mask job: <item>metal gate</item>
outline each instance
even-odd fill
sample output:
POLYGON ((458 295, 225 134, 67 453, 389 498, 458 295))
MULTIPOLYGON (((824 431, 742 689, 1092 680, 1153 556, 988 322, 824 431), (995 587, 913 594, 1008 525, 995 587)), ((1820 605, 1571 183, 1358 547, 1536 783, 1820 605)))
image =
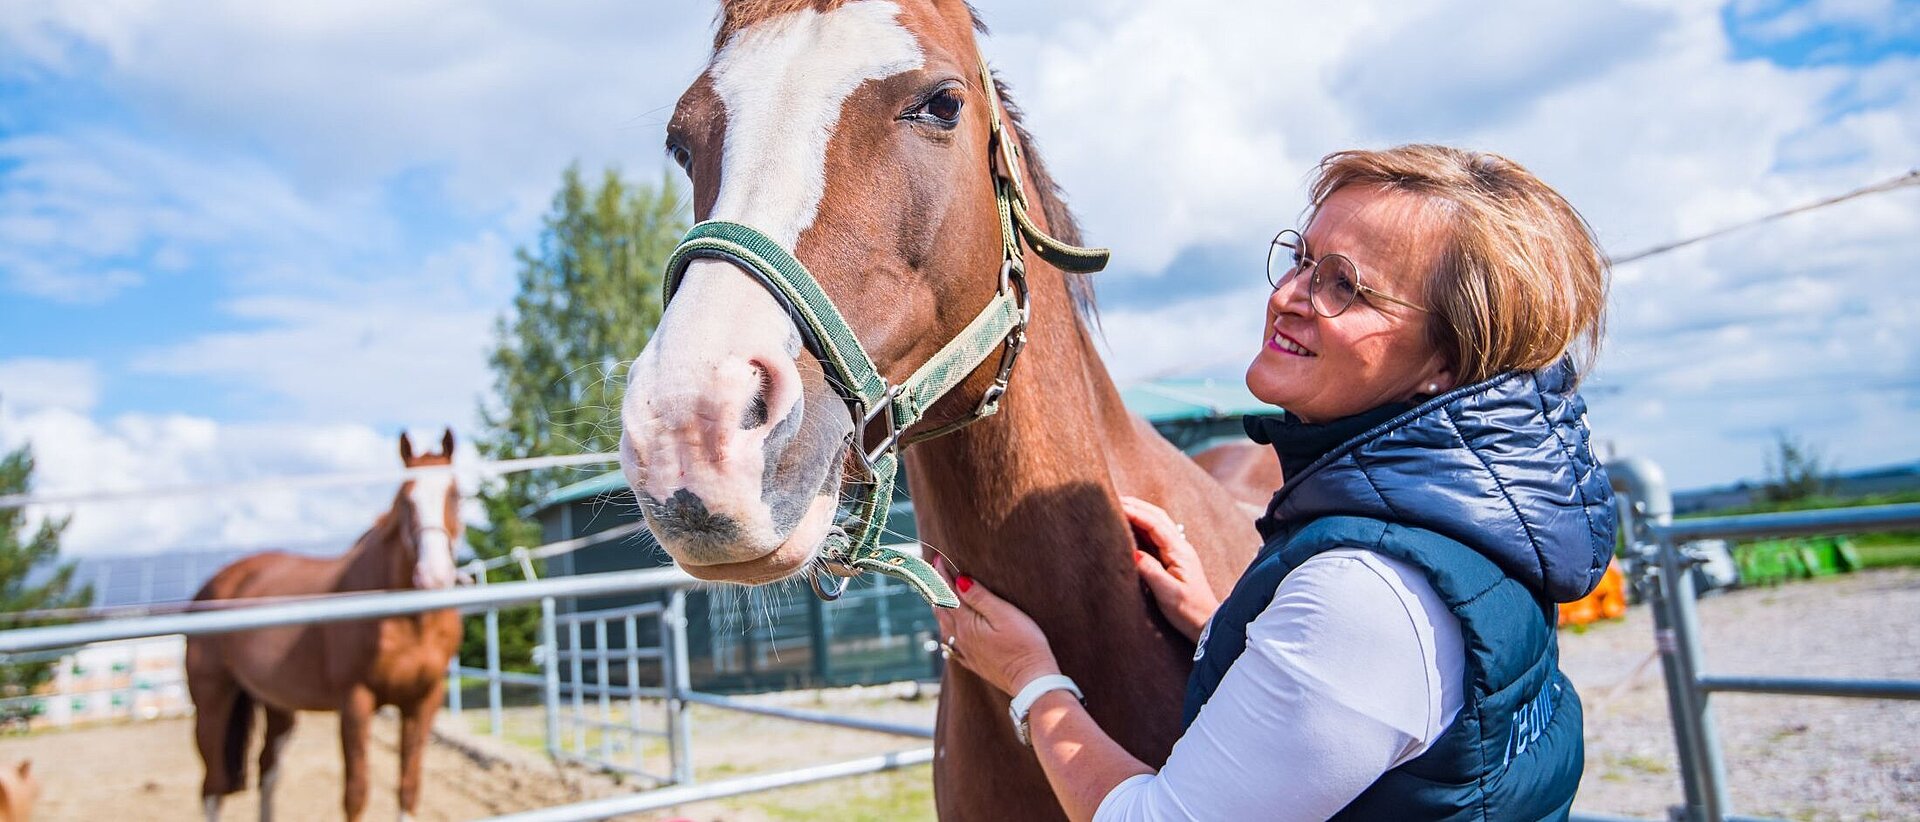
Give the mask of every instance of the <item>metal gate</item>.
POLYGON ((684 625, 684 593, 676 590, 663 602, 599 610, 557 613, 554 599, 542 600, 543 651, 541 660, 546 691, 546 749, 555 759, 644 778, 660 786, 690 781, 684 682, 673 682, 685 672, 684 632, 674 628, 684 625))

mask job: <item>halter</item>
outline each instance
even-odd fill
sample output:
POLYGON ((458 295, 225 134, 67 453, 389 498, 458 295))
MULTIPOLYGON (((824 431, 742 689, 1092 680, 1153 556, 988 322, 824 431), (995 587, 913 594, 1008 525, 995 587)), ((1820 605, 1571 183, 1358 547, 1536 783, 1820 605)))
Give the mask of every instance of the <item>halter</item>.
POLYGON ((980 78, 990 110, 989 162, 1004 245, 996 295, 961 332, 903 382, 891 385, 877 368, 838 309, 803 264, 778 243, 752 226, 711 219, 692 226, 666 262, 664 304, 670 302, 689 265, 696 259, 716 259, 735 264, 767 289, 799 328, 804 343, 828 372, 828 381, 847 404, 855 426, 847 441, 867 476, 848 516, 831 530, 823 549, 824 569, 809 580, 821 600, 837 600, 850 578, 869 571, 901 578, 934 606, 956 608, 959 600, 932 566, 920 557, 880 545, 882 527, 898 473, 900 448, 953 432, 996 413, 1008 387, 1011 371, 1025 344, 1030 315, 1023 244, 1048 263, 1068 272, 1093 273, 1106 267, 1108 250, 1072 246, 1046 234, 1032 219, 1020 175, 1020 150, 1003 125, 996 85, 983 59, 980 78), (995 378, 973 411, 934 429, 907 435, 928 409, 980 367, 997 347, 1002 350, 995 378), (869 449, 864 443, 877 421, 882 426, 878 444, 869 449))

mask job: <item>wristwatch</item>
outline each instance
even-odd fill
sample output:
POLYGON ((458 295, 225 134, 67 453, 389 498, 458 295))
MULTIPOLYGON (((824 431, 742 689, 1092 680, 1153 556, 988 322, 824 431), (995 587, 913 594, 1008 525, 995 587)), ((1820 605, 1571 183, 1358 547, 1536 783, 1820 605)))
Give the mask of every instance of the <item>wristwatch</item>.
POLYGON ((1009 707, 1009 715, 1015 730, 1018 741, 1024 746, 1031 747, 1029 727, 1029 713, 1034 703, 1045 693, 1056 690, 1065 690, 1084 704, 1085 697, 1074 681, 1064 675, 1054 674, 1039 677, 1028 683, 1013 698, 1009 707))

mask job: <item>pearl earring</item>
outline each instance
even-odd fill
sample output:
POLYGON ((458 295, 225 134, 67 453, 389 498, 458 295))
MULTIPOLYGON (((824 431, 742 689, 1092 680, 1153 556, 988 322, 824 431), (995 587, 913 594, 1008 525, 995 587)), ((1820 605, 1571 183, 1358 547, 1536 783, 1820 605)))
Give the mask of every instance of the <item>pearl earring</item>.
POLYGON ((1439 391, 1439 387, 1436 381, 1435 383, 1430 383, 1427 387, 1427 392, 1430 394, 1437 394, 1439 391))

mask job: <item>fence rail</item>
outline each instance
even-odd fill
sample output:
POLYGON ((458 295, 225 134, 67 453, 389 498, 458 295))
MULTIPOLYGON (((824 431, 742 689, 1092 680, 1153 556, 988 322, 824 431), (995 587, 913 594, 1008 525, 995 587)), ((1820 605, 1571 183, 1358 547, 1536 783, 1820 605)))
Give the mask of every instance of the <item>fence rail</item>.
POLYGON ((0 655, 72 647, 99 642, 178 634, 192 636, 228 633, 274 627, 385 618, 453 608, 471 612, 553 598, 576 598, 675 590, 698 582, 679 568, 658 568, 426 591, 387 592, 331 598, 326 600, 155 616, 136 619, 62 625, 0 631, 0 655))
POLYGON ((1920 504, 1892 505, 1674 520, 1672 498, 1660 467, 1648 459, 1632 458, 1607 465, 1615 488, 1628 551, 1635 559, 1635 584, 1646 593, 1654 616, 1656 646, 1661 662, 1685 796, 1674 816, 1688 822, 1721 822, 1744 819, 1731 814, 1722 756, 1710 696, 1716 692, 1888 699, 1920 699, 1920 681, 1822 679, 1704 673, 1692 567, 1700 561, 1684 549, 1688 541, 1706 539, 1740 539, 1845 534, 1920 529, 1920 504))

